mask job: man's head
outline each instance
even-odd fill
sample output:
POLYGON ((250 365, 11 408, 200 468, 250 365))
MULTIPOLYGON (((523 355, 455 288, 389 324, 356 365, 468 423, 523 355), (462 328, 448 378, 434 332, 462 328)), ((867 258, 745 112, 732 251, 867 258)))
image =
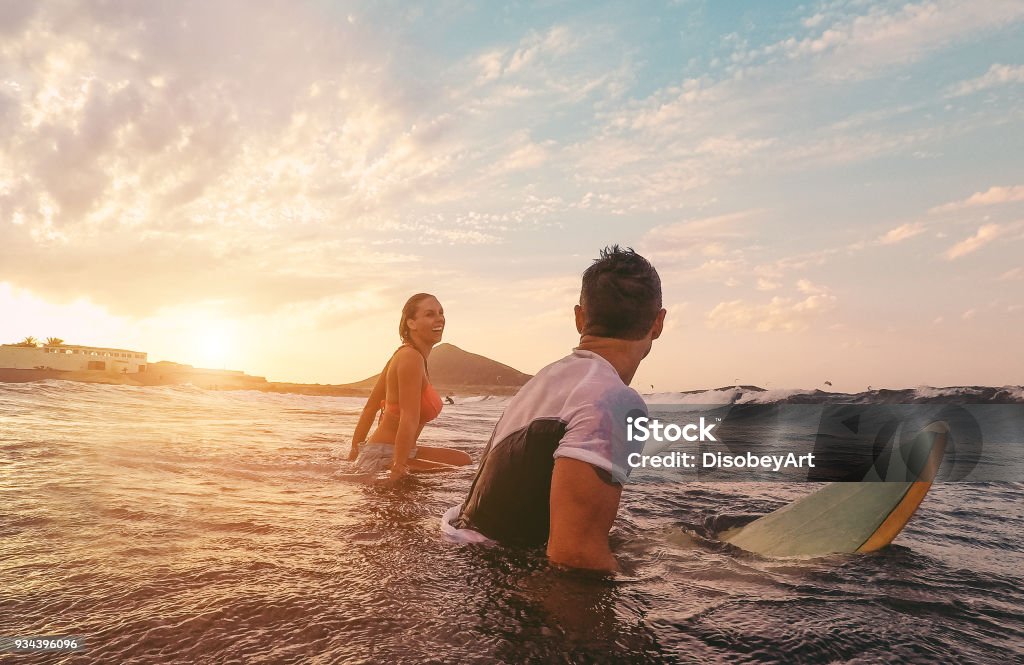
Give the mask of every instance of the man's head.
POLYGON ((640 341, 653 332, 653 338, 660 336, 663 317, 661 284, 659 275, 650 263, 631 248, 621 249, 617 244, 601 250, 599 258, 583 273, 580 301, 577 311, 577 326, 581 335, 640 341))

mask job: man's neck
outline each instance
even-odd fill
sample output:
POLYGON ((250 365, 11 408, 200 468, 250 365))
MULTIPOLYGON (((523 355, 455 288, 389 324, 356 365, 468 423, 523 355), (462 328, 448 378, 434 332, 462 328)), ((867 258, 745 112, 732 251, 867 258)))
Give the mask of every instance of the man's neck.
POLYGON ((634 341, 588 335, 584 335, 576 349, 593 352, 608 361, 616 371, 625 385, 630 384, 640 363, 650 350, 651 340, 646 339, 634 341))

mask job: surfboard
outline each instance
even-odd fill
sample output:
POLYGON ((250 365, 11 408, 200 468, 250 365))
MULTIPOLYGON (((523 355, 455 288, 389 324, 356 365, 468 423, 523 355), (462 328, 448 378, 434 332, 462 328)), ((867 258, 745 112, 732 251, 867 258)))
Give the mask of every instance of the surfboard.
POLYGON ((811 557, 837 553, 871 552, 890 544, 907 524, 928 492, 944 455, 949 426, 944 422, 934 422, 921 430, 904 453, 891 455, 889 466, 884 475, 874 472, 861 482, 840 482, 828 484, 819 490, 739 528, 720 534, 721 539, 745 550, 771 557, 811 557))

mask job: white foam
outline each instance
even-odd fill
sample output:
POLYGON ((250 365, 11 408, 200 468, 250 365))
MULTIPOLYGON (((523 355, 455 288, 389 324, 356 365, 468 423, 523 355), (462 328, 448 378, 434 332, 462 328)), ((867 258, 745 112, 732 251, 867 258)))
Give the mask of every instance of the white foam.
POLYGON ((746 391, 741 388, 735 387, 689 393, 672 393, 666 392, 646 394, 642 396, 648 404, 669 405, 718 405, 741 404, 767 404, 779 402, 795 395, 808 394, 813 394, 815 390, 799 389, 774 389, 758 391, 754 390, 746 391))
POLYGON ((782 401, 796 395, 806 395, 815 393, 815 390, 801 389, 770 389, 765 391, 745 393, 735 402, 738 404, 768 404, 782 401))
POLYGON ((463 543, 493 543, 493 541, 480 533, 470 529, 460 529, 453 526, 451 522, 458 517, 461 510, 461 503, 448 509, 441 518, 440 524, 442 533, 445 537, 453 541, 463 543))
POLYGON ((968 394, 972 392, 969 388, 960 387, 937 388, 929 386, 919 386, 914 389, 915 397, 925 398, 952 397, 968 394))
POLYGON ((737 388, 703 391, 692 393, 665 392, 646 394, 642 395, 643 399, 649 404, 694 405, 706 405, 731 404, 742 394, 742 390, 737 388))
POLYGON ((1024 386, 1004 386, 1000 389, 1006 391, 1013 400, 1019 402, 1024 402, 1024 386))
POLYGON ((463 404, 475 404, 483 402, 486 402, 490 404, 501 404, 506 402, 511 398, 507 396, 480 395, 470 396, 462 398, 454 398, 456 405, 463 404))

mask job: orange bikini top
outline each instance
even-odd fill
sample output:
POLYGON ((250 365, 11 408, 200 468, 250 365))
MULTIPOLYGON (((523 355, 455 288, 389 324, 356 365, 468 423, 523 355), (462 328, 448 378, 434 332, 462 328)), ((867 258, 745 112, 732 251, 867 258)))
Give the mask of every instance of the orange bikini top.
MULTIPOLYGON (((440 414, 443 406, 441 398, 430 383, 427 380, 424 384, 421 396, 420 411, 420 423, 421 425, 434 419, 440 414)), ((381 407, 383 414, 398 416, 400 415, 400 407, 398 403, 381 400, 381 407)))
MULTIPOLYGON (((423 424, 436 418, 440 413, 442 409, 442 401, 438 394, 429 382, 424 385, 421 397, 420 410, 420 424, 423 424)), ((384 413, 389 415, 400 416, 400 407, 398 403, 382 401, 381 406, 384 413)))

